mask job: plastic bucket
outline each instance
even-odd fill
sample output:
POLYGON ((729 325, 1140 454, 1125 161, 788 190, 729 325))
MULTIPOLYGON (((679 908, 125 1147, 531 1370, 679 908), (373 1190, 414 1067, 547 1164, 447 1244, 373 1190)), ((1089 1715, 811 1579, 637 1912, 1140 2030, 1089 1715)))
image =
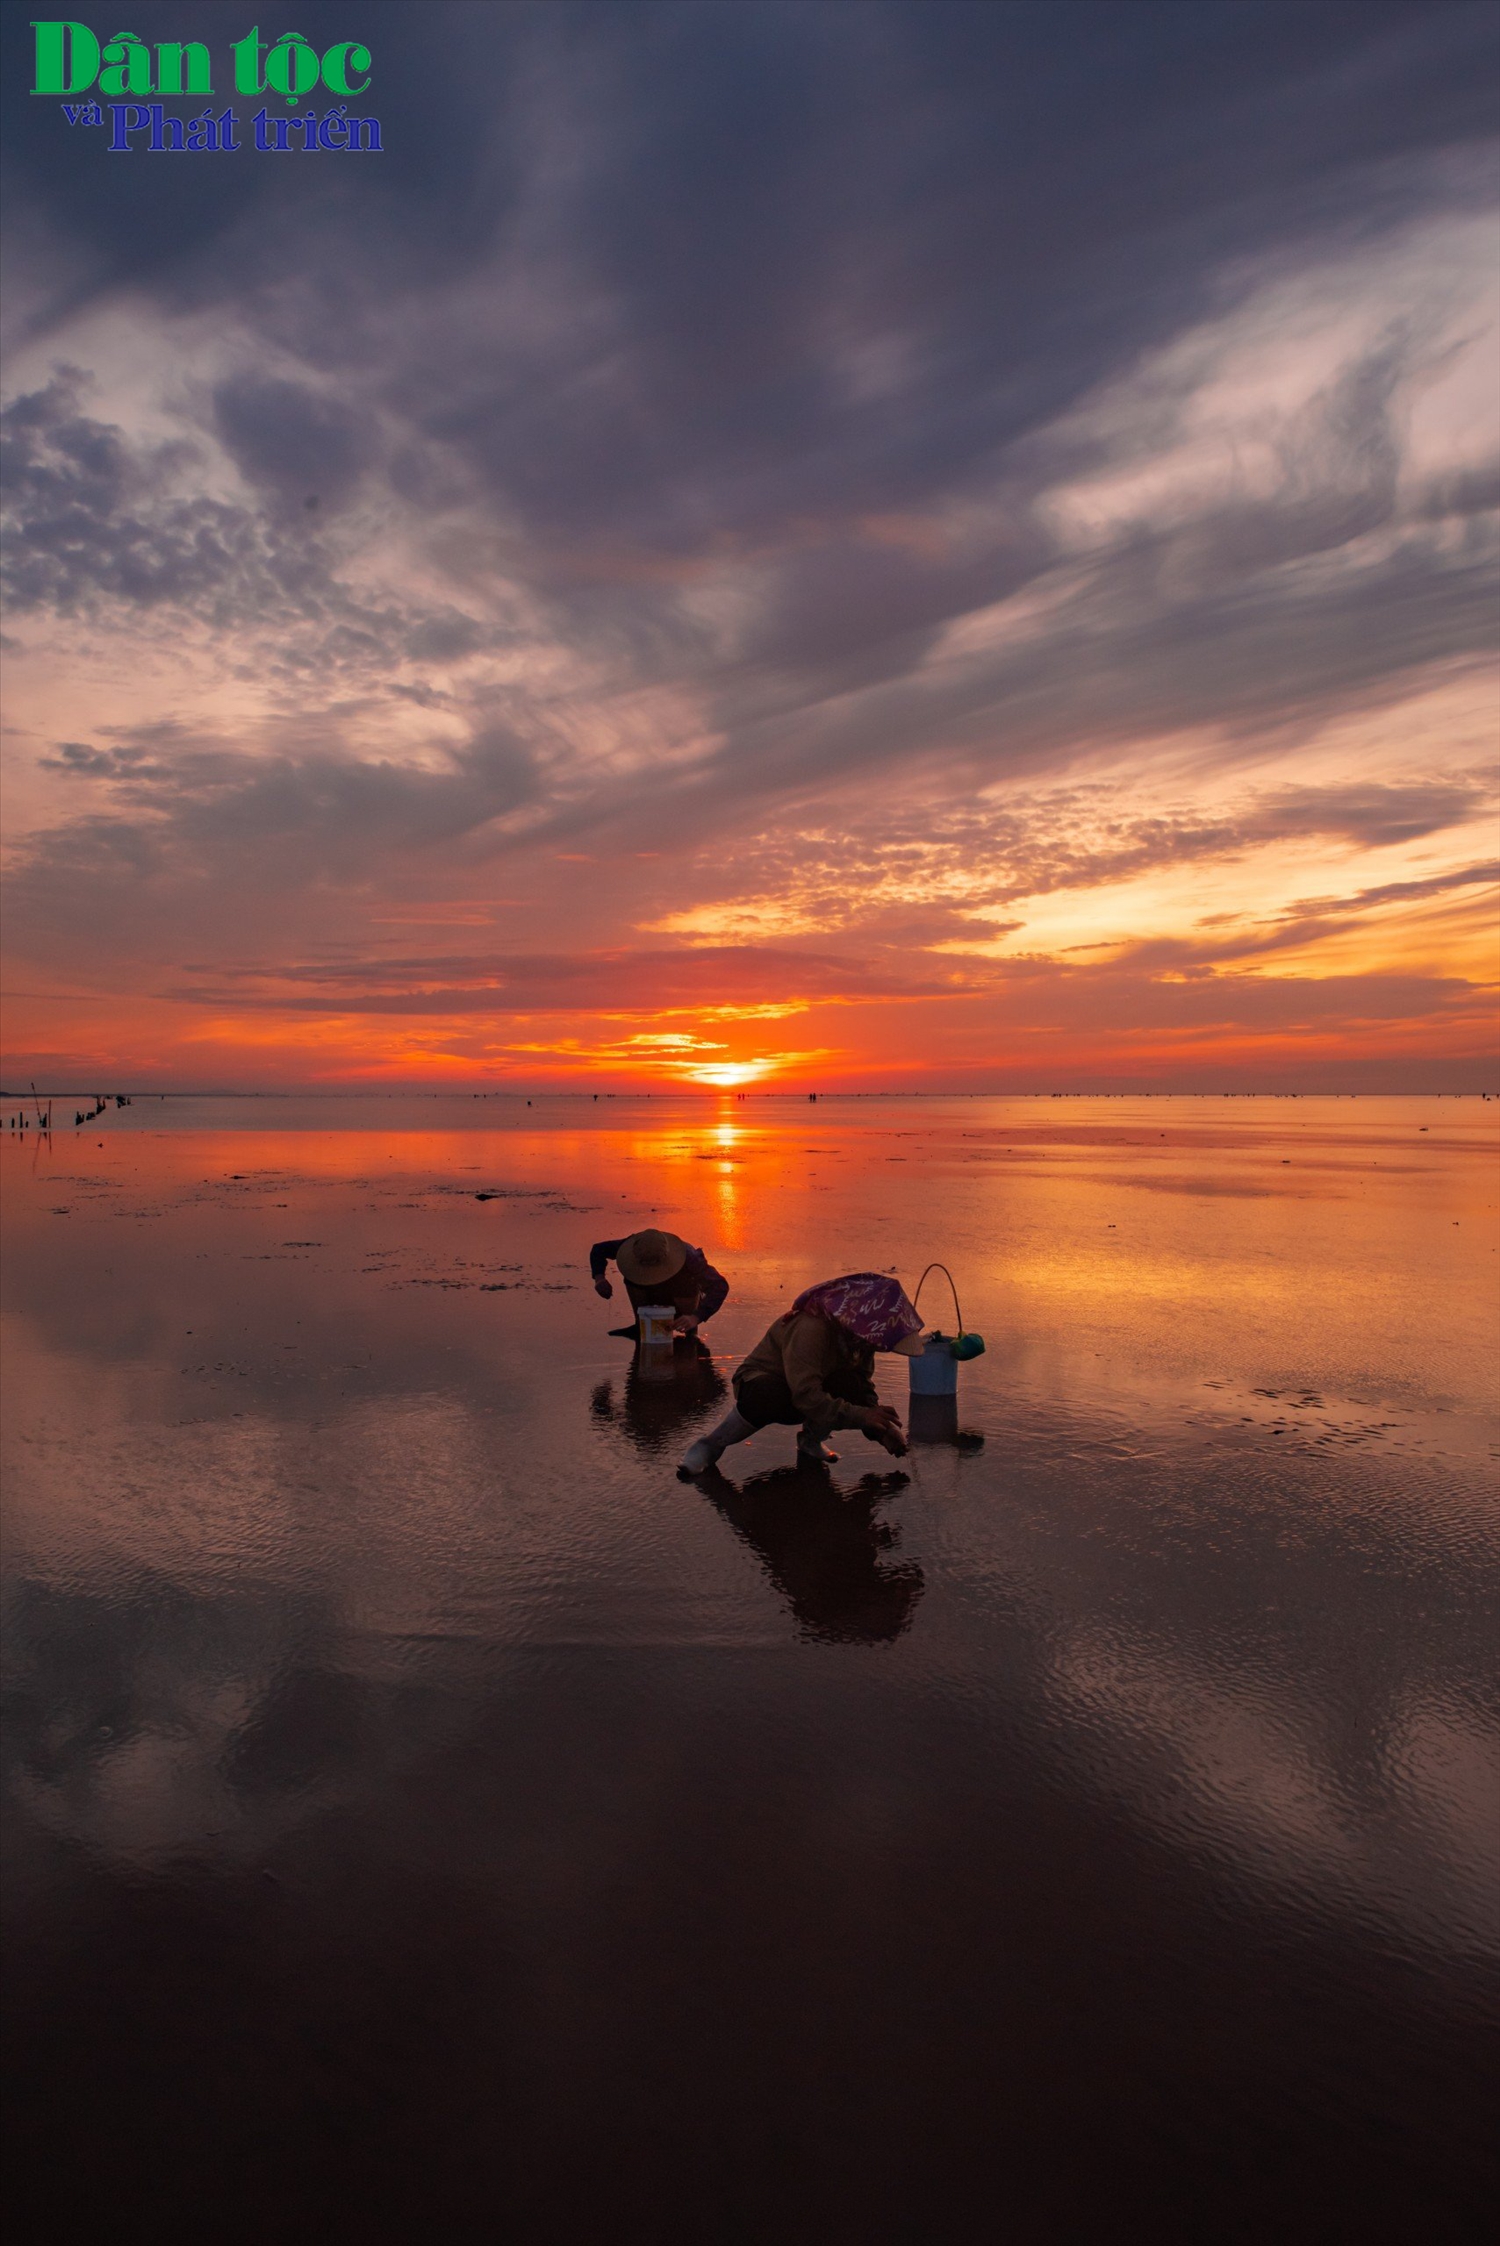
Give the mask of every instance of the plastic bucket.
POLYGON ((951 1339, 935 1334, 929 1337, 922 1353, 908 1357, 910 1392, 914 1396, 957 1396, 958 1364, 951 1339))
POLYGON ((646 1347, 671 1347, 674 1341, 673 1322, 678 1313, 673 1305, 641 1305, 637 1311, 638 1328, 641 1344, 646 1347))

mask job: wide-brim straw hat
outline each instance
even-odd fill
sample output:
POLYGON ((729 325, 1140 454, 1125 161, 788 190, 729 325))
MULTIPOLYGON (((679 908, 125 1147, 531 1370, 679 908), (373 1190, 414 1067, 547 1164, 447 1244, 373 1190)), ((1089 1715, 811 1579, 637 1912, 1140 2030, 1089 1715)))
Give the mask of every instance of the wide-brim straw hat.
POLYGON ((674 1234, 647 1228, 622 1241, 616 1255, 617 1265, 626 1281, 638 1285, 649 1285, 670 1280, 684 1267, 689 1252, 687 1243, 674 1234))

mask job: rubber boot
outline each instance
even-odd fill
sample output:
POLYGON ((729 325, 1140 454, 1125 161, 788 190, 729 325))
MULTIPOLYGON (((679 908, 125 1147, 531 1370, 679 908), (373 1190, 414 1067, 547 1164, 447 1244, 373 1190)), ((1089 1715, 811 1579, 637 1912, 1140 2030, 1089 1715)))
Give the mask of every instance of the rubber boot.
POLYGON ((716 1463, 725 1449, 746 1439, 756 1431, 755 1426, 741 1415, 737 1407, 733 1407, 716 1427, 693 1444, 682 1461, 679 1471, 688 1476, 703 1472, 716 1463))
POLYGON ((804 1426, 799 1432, 797 1443, 797 1454, 799 1461, 826 1465, 837 1463, 839 1454, 826 1445, 816 1431, 804 1426))

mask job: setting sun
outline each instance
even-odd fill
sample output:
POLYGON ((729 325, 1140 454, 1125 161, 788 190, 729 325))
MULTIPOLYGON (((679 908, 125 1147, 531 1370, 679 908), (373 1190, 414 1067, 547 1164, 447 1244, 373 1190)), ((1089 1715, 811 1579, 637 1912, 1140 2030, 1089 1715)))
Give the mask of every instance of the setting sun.
POLYGON ((686 1081, 720 1089, 733 1089, 761 1079, 771 1072, 774 1063, 768 1060, 741 1061, 695 1067, 685 1073, 686 1081))

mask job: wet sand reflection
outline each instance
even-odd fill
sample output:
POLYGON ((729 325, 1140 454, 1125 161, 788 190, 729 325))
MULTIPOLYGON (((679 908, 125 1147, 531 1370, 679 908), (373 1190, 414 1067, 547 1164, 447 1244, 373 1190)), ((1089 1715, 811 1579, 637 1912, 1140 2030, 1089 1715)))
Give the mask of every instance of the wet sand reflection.
POLYGON ((803 1635, 828 1642, 875 1643, 896 1639, 909 1627, 924 1584, 920 1565, 888 1559, 900 1536, 895 1523, 875 1518, 877 1507, 909 1483, 905 1473, 865 1473, 851 1491, 838 1489, 827 1469, 801 1460, 793 1465, 758 1474, 738 1486, 717 1468, 698 1477, 696 1484, 759 1560, 771 1585, 786 1602, 803 1635))
POLYGON ((706 1344, 681 1336, 669 1350, 633 1347, 624 1377, 622 1402, 616 1403, 616 1382, 598 1382, 591 1393, 590 1412, 596 1423, 620 1423, 629 1440, 644 1454, 674 1463, 690 1438, 686 1432, 717 1405, 723 1409, 729 1394, 728 1383, 706 1344))
MULTIPOLYGON (((1276 1103, 1226 1116, 1215 1103, 966 1103, 720 1116, 713 1103, 554 1129, 377 1129, 251 1128, 151 1133, 138 1105, 81 1144, 6 1146, 6 1780, 14 2044, 9 2078, 29 2235, 72 2239, 139 2218, 190 2229, 210 2201, 226 2236, 590 2238, 632 2204, 667 2209, 683 2235, 879 2245, 1007 2227, 1017 2237, 1463 2236, 1485 2202, 1481 2046, 1496 1931, 1495 1363, 1493 1132, 1473 1103, 1276 1103), (765 1429, 698 1486, 676 1480, 681 1451, 724 1411, 733 1366, 802 1283, 864 1262, 913 1274, 941 1248, 989 1345, 950 1399, 914 1399, 901 1473, 851 1435, 831 1471, 793 1463, 791 1429, 765 1429), (720 1252, 734 1292, 702 1339, 648 1362, 587 1285, 588 1242, 648 1218, 720 1252)), ((909 1412, 902 1365, 880 1363, 881 1395, 909 1412)))

